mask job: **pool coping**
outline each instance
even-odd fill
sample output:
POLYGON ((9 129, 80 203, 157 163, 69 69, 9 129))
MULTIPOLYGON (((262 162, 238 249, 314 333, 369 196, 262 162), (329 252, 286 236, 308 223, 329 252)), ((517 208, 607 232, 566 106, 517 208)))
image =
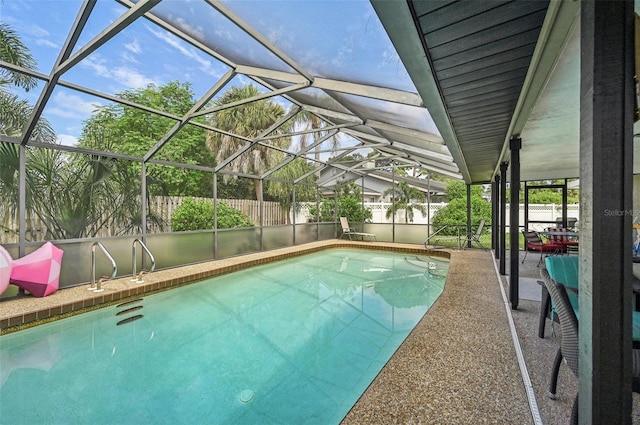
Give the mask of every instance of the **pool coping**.
POLYGON ((160 270, 143 276, 144 283, 131 282, 131 275, 107 281, 102 283, 103 292, 97 293, 88 290, 90 285, 86 284, 62 289, 44 298, 38 298, 27 294, 0 300, 0 336, 74 315, 120 303, 137 296, 148 295, 199 281, 208 278, 263 264, 335 248, 353 248, 437 256, 450 259, 450 251, 445 249, 430 250, 421 245, 378 242, 367 242, 333 239, 323 241, 215 260, 167 269, 160 270))

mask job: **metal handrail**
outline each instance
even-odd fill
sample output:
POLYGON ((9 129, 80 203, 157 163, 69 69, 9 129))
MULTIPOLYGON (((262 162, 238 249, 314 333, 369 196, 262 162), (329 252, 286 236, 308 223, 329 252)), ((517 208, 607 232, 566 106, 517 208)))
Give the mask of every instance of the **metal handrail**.
POLYGON ((112 264, 112 272, 110 276, 104 280, 113 279, 117 274, 117 267, 116 263, 114 259, 105 247, 101 242, 97 241, 91 245, 91 280, 90 285, 88 289, 97 292, 102 292, 101 284, 103 280, 101 277, 96 284, 95 273, 95 251, 96 245, 100 247, 102 251, 112 264))
POLYGON ((138 243, 143 249, 143 250, 148 256, 151 261, 151 266, 148 272, 150 273, 154 271, 156 265, 154 256, 143 241, 139 239, 135 239, 132 244, 132 277, 131 281, 138 283, 143 283, 142 276, 145 270, 141 270, 139 275, 137 277, 137 266, 136 262, 137 256, 137 251, 136 247, 138 243))
POLYGON ((439 230, 432 234, 423 241, 424 246, 428 249, 428 246, 431 239, 442 231, 449 227, 456 227, 457 232, 457 236, 458 248, 460 251, 461 247, 461 241, 460 226, 462 226, 463 225, 455 224, 444 224, 439 230))

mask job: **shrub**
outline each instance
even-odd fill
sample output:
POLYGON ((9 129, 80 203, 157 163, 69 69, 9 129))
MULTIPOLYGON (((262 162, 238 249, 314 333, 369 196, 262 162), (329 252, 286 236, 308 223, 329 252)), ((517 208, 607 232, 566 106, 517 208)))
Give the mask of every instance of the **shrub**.
MULTIPOLYGON (((443 225, 452 224, 464 225, 467 221, 467 211, 466 188, 463 182, 452 181, 448 185, 446 191, 450 199, 449 203, 434 214, 432 222, 435 231, 443 225)), ((472 186, 471 191, 471 208, 472 226, 475 228, 483 218, 487 224, 491 222, 491 204, 481 196, 482 190, 479 186, 472 186)), ((454 227, 450 227, 443 230, 440 234, 447 235, 456 235, 458 230, 454 227)), ((483 232, 488 231, 488 225, 483 232)))
MULTIPOLYGON (((214 218, 213 203, 206 201, 196 201, 192 198, 186 198, 174 212, 172 216, 172 230, 177 231, 213 229, 214 225, 214 218)), ((218 228, 252 227, 254 225, 248 216, 240 211, 227 205, 223 202, 218 202, 218 228)))
MULTIPOLYGON (((338 202, 337 217, 346 217, 349 222, 363 222, 372 220, 372 213, 370 209, 363 210, 362 205, 362 200, 360 188, 353 183, 349 183, 340 188, 338 194, 338 202)), ((319 214, 321 222, 333 222, 335 218, 334 212, 336 208, 335 198, 329 198, 321 202, 319 214)), ((310 207, 310 221, 317 221, 318 212, 316 207, 310 207)))

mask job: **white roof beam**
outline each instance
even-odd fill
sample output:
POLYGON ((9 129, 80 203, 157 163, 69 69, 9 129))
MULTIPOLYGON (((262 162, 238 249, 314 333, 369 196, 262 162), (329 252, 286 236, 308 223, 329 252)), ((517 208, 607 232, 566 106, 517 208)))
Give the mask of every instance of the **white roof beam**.
MULTIPOLYGON (((230 67, 234 68, 237 66, 227 58, 223 56, 193 37, 180 30, 176 27, 159 18, 151 13, 145 13, 144 17, 160 27, 204 52, 230 67)), ((129 0, 115 0, 119 3, 130 8, 134 7, 136 3, 129 0)))
POLYGON ((300 84, 276 90, 268 92, 262 93, 256 96, 225 104, 212 108, 207 109, 194 114, 192 116, 200 116, 239 106, 244 104, 251 103, 256 101, 273 97, 278 96, 290 92, 295 91, 308 86, 308 82, 306 83, 300 84))
POLYGON ((274 139, 280 138, 284 136, 292 136, 305 134, 316 133, 320 131, 329 131, 338 130, 346 127, 350 127, 352 124, 342 124, 338 125, 334 125, 326 127, 315 129, 306 130, 279 135, 274 135, 266 136, 261 139, 265 140, 274 139))
POLYGON ((394 125, 374 120, 367 120, 364 125, 383 131, 391 132, 403 135, 436 145, 444 146, 444 140, 440 136, 433 134, 394 125))
POLYGON ((141 0, 99 34, 91 40, 74 55, 62 63, 56 68, 55 73, 60 75, 67 71, 72 67, 77 64, 107 42, 130 24, 143 15, 162 0, 141 0))
POLYGON ((302 75, 263 68, 239 65, 236 68, 236 72, 249 76, 259 78, 264 78, 295 84, 300 84, 307 83, 310 81, 302 75))
POLYGON ((323 108, 317 107, 310 105, 305 105, 301 108, 312 113, 320 116, 338 119, 340 120, 354 123, 356 125, 361 125, 365 122, 362 119, 354 115, 344 113, 336 111, 323 108))
POLYGON ((374 86, 342 81, 334 80, 323 78, 316 78, 313 82, 312 87, 330 91, 354 95, 380 100, 389 101, 400 104, 423 107, 424 106, 422 100, 418 94, 414 93, 374 86))

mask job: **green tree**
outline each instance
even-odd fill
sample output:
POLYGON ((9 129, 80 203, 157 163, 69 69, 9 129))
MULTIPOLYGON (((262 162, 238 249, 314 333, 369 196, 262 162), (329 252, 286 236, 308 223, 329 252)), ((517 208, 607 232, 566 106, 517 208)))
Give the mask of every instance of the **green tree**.
MULTIPOLYGON (((449 200, 457 199, 461 198, 466 199, 467 186, 464 182, 455 180, 448 180, 446 185, 445 192, 449 200)), ((476 185, 471 185, 470 190, 472 198, 477 196, 482 198, 483 190, 482 186, 476 185)))
MULTIPOLYGON (((38 80, 31 76, 8 68, 0 67, 0 134, 17 137, 21 136, 23 128, 30 118, 33 108, 26 100, 22 100, 16 95, 9 92, 11 87, 19 87, 28 92, 37 86, 38 80)), ((37 64, 26 45, 21 40, 15 31, 7 23, 0 23, 0 60, 31 70, 37 70, 37 64)), ((31 139, 43 142, 56 142, 56 135, 48 121, 41 118, 36 125, 31 139)))
POLYGON ((282 222, 288 224, 291 222, 290 217, 290 212, 294 206, 297 212, 301 206, 300 202, 303 202, 311 199, 315 199, 316 191, 315 187, 305 184, 296 185, 296 206, 293 205, 293 182, 295 179, 303 175, 313 168, 307 161, 302 158, 297 158, 277 170, 270 176, 273 180, 268 181, 266 185, 266 192, 271 196, 279 200, 282 210, 282 222))
MULTIPOLYGON (((362 204, 361 191, 357 185, 351 183, 341 187, 338 192, 337 217, 346 217, 350 223, 371 221, 372 217, 372 210, 366 207, 363 211, 362 204)), ((334 198, 328 198, 321 202, 319 212, 315 205, 309 208, 312 221, 316 221, 319 214, 319 221, 324 222, 333 222, 335 218, 336 208, 336 203, 334 198)))
MULTIPOLYGON (((172 231, 178 231, 214 229, 214 210, 213 203, 209 201, 197 201, 192 198, 186 198, 175 210, 172 216, 172 231)), ((217 228, 226 228, 253 227, 254 225, 248 216, 240 211, 227 205, 223 202, 217 202, 217 216, 218 224, 217 228)))
MULTIPOLYGON (((467 222, 467 209, 466 186, 464 182, 454 181, 453 180, 448 182, 447 186, 445 190, 449 198, 449 203, 434 214, 432 222, 436 229, 448 224, 450 226, 440 233, 446 235, 454 235, 458 233, 455 225, 465 225, 467 222)), ((471 208, 472 226, 476 227, 483 218, 487 224, 491 222, 491 206, 489 202, 482 197, 483 189, 479 186, 471 186, 471 208)))
MULTIPOLYGON (((541 188, 539 189, 529 189, 529 197, 528 202, 531 204, 562 204, 562 193, 561 189, 555 189, 541 188)), ((579 203, 579 192, 576 190, 567 190, 567 202, 570 204, 579 203)), ((532 181, 526 183, 530 186, 534 185, 541 186, 552 184, 563 184, 565 180, 555 180, 551 181, 532 181)), ((519 195, 519 201, 523 204, 525 196, 524 189, 521 189, 519 195)))
MULTIPOLYGON (((33 194, 27 198, 30 202, 29 210, 34 212, 46 227, 45 239, 60 239, 92 237, 105 227, 112 228, 114 236, 141 229, 139 193, 139 178, 133 179, 125 173, 131 169, 125 161, 101 157, 96 155, 68 154, 58 150, 46 149, 35 149, 30 152, 27 176, 27 193, 33 194), (118 225, 124 222, 129 224, 124 226, 118 225)), ((152 215, 147 219, 154 220, 152 215)))
MULTIPOLYGON (((244 140, 234 137, 233 134, 249 138, 255 138, 281 119, 285 114, 284 107, 267 99, 262 99, 217 111, 209 119, 209 124, 223 132, 207 131, 206 142, 209 151, 215 154, 216 162, 220 164, 248 143, 244 140)), ((266 144, 260 144, 256 143, 246 152, 228 164, 225 170, 238 173, 260 175, 274 166, 284 159, 284 155, 281 151, 271 148, 266 144)), ((213 101, 215 107, 248 99, 260 95, 259 89, 254 85, 250 84, 242 87, 235 86, 231 88, 219 98, 213 101)), ((270 144, 280 148, 289 147, 291 140, 287 137, 269 139, 270 144)), ((262 182, 259 178, 254 180, 256 199, 262 201, 262 182)), ((274 133, 285 133, 289 131, 291 124, 287 122, 274 133)), ((225 175, 223 180, 228 181, 231 176, 225 175)))
POLYGON ((426 201, 426 195, 422 191, 410 186, 405 182, 398 182, 395 187, 389 188, 383 192, 383 196, 392 196, 392 204, 387 208, 386 215, 386 219, 390 218, 399 211, 404 211, 405 219, 405 223, 413 222, 414 218, 414 210, 421 212, 422 216, 425 217, 427 213, 426 207, 422 204, 426 201))
MULTIPOLYGON (((30 118, 34 108, 25 100, 10 92, 12 87, 18 87, 27 92, 36 87, 38 83, 37 79, 26 74, 8 68, 0 67, 0 134, 13 137, 22 137, 22 130, 30 118)), ((0 207, 0 223, 5 230, 14 231, 8 228, 8 223, 16 214, 19 203, 19 189, 18 184, 20 147, 16 144, 0 142, 0 196, 3 201, 0 207)), ((0 23, 0 60, 31 70, 37 70, 37 63, 26 46, 11 27, 5 23, 0 23)), ((52 127, 46 119, 40 118, 36 124, 30 138, 39 142, 52 143, 56 142, 56 135, 52 127)), ((33 214, 33 206, 39 202, 35 186, 28 181, 26 183, 33 189, 25 193, 27 210, 25 211, 28 220, 33 214)), ((39 149, 26 147, 27 162, 32 162, 34 153, 39 149)))
MULTIPOLYGON (((169 131, 176 124, 175 120, 123 104, 112 104, 98 109, 85 123, 79 142, 80 147, 141 157, 147 154, 169 131)), ((181 196, 185 195, 207 197, 212 195, 212 179, 210 174, 189 172, 181 168, 149 164, 147 174, 150 194, 160 195, 181 196)), ((119 98, 179 116, 185 115, 192 107, 195 102, 193 92, 189 83, 171 82, 161 86, 151 84, 144 88, 128 90, 117 94, 119 98)), ((206 133, 204 129, 193 125, 185 125, 167 141, 154 157, 154 159, 173 161, 178 157, 182 163, 208 166, 212 166, 216 163, 206 148, 206 133)), ((132 164, 133 168, 140 169, 140 164, 132 164)))
MULTIPOLYGON (((300 136, 300 151, 305 149, 316 141, 324 137, 328 136, 329 132, 323 129, 326 127, 326 122, 318 117, 318 116, 306 110, 301 110, 294 116, 294 126, 296 127, 301 126, 300 131, 313 131, 310 133, 306 133, 300 136)), ((340 139, 337 133, 328 138, 325 142, 319 144, 314 147, 314 159, 319 162, 321 147, 324 144, 329 144, 331 149, 336 149, 340 144, 340 139)))

